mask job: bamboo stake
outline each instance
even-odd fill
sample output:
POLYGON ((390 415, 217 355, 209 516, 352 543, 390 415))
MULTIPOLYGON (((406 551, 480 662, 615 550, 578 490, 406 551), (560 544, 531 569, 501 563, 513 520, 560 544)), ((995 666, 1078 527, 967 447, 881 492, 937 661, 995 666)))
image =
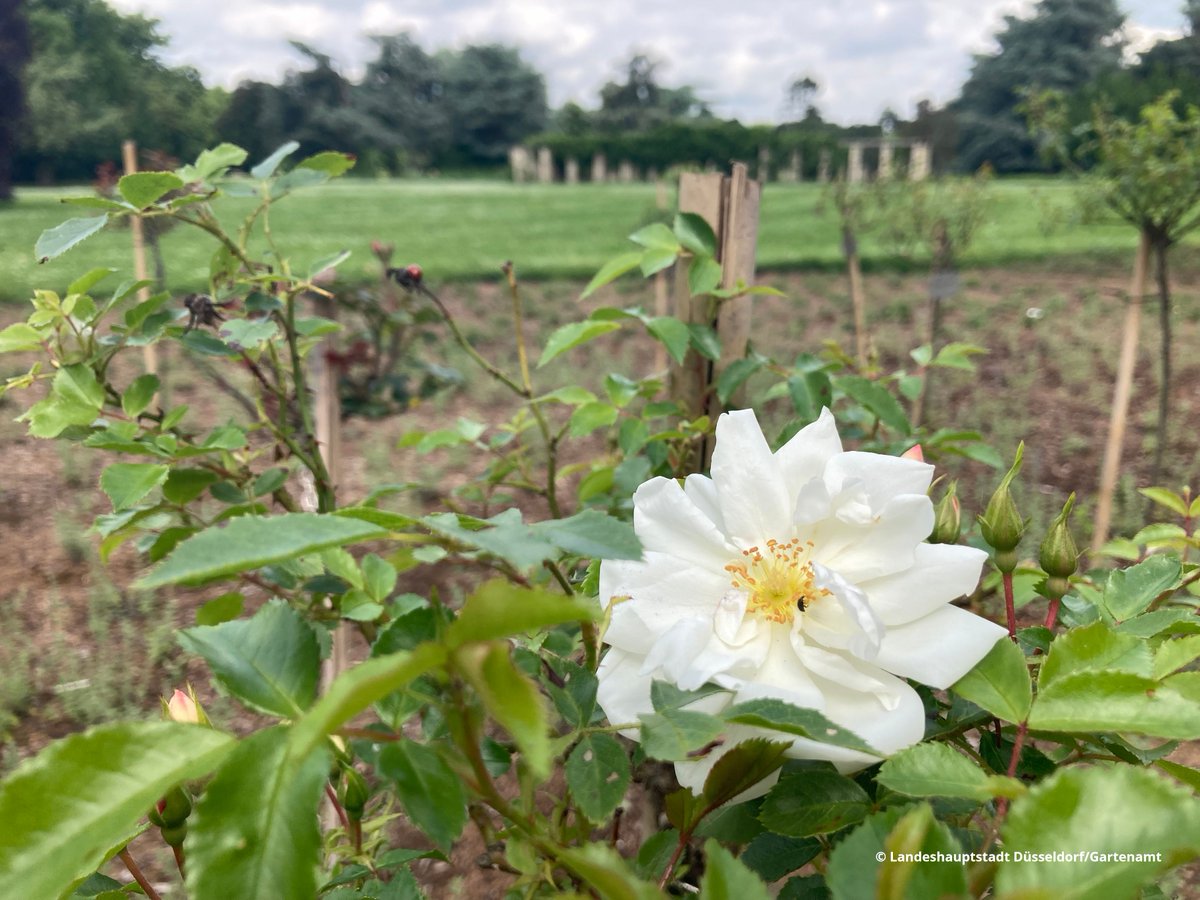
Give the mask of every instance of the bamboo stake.
MULTIPOLYGON (((147 279, 147 270, 145 254, 143 222, 140 215, 134 215, 130 219, 133 249, 134 277, 140 281, 147 279)), ((131 140, 125 140, 122 145, 122 154, 124 174, 129 175, 138 172, 136 143, 131 140)), ((155 374, 158 370, 157 347, 153 344, 146 344, 143 349, 143 355, 145 371, 150 374, 155 374)), ((139 303, 144 302, 150 297, 150 290, 144 287, 138 291, 137 298, 139 303)))
POLYGON ((1141 309, 1145 293, 1150 251, 1150 237, 1143 231, 1136 256, 1123 328, 1122 340, 1107 442, 1104 455, 1091 549, 1093 555, 1097 554, 1108 539, 1111 522, 1113 498, 1120 468, 1122 447, 1126 428, 1139 337, 1141 309))

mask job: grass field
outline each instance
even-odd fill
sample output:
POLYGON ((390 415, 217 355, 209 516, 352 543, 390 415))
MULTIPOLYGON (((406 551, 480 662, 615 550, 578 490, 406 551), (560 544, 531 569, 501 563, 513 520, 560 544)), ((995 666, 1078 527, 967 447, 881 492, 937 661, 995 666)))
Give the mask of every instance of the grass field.
MULTIPOLYGON (((502 261, 512 259, 525 278, 588 278, 608 258, 626 248, 625 237, 641 225, 666 214, 656 211, 654 185, 516 185, 505 182, 345 179, 285 199, 271 221, 276 238, 298 268, 345 248, 355 253, 341 271, 350 278, 372 272, 375 264, 367 249, 373 239, 396 244, 396 262, 421 262, 433 283, 494 277, 502 261)), ((1136 238, 1131 228, 1116 220, 1072 225, 1075 187, 1067 180, 1015 179, 993 183, 987 224, 962 264, 970 268, 1062 257, 1082 257, 1132 253, 1136 238)), ((100 265, 131 269, 129 231, 113 227, 39 269, 32 252, 40 231, 87 211, 59 204, 59 197, 89 193, 89 188, 22 188, 14 202, 0 206, 0 300, 23 300, 35 286, 62 289, 74 276, 100 265)), ((831 268, 840 264, 840 232, 832 209, 821 210, 821 186, 769 184, 764 191, 758 253, 760 270, 831 268)), ((212 242, 178 228, 163 239, 169 287, 176 291, 201 288, 205 281, 212 242)), ((868 236, 861 245, 867 268, 906 267, 868 236)), ((225 199, 217 210, 231 226, 248 207, 248 201, 225 199)))

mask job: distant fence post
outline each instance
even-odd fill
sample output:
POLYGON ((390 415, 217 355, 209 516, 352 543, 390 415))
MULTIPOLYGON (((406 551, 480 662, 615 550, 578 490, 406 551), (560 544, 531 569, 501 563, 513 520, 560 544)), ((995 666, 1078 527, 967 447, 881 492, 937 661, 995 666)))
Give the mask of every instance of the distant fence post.
MULTIPOLYGON (((141 281, 147 279, 147 270, 145 256, 143 221, 140 215, 130 217, 133 251, 133 258, 135 279, 141 281)), ((124 174, 129 175, 138 171, 136 142, 126 139, 122 145, 122 154, 124 174)), ((156 374, 159 368, 156 345, 151 343, 143 347, 143 359, 145 371, 150 374, 156 374)), ((150 290, 144 287, 137 292, 138 303, 145 302, 150 296, 150 290)))
POLYGON ((596 153, 593 157, 591 162, 590 179, 592 183, 604 183, 607 179, 607 160, 604 153, 596 153))
MULTIPOLYGON (((721 287, 734 288, 740 279, 748 285, 753 284, 761 191, 761 184, 748 178, 747 166, 734 162, 730 175, 686 173, 680 179, 678 207, 680 211, 698 214, 708 222, 716 235, 719 260, 723 270, 721 287)), ((683 365, 672 365, 669 379, 671 396, 692 416, 707 414, 715 418, 724 409, 713 387, 726 366, 744 355, 751 325, 752 297, 746 296, 720 302, 715 319, 710 313, 710 297, 689 297, 686 266, 676 266, 674 289, 676 317, 686 322, 701 322, 715 329, 721 345, 721 359, 715 363, 694 352, 689 353, 683 365)), ((701 447, 696 461, 699 468, 707 467, 713 446, 710 439, 701 447)))

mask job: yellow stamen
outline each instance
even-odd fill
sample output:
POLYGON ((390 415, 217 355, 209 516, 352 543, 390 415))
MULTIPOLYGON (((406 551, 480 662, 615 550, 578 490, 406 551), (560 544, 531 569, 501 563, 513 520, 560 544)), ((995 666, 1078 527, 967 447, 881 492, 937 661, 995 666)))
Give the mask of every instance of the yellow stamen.
POLYGON ((796 614, 821 597, 831 595, 828 590, 816 587, 813 582, 814 575, 809 557, 813 541, 801 542, 798 537, 785 542, 772 539, 765 542, 765 550, 756 546, 741 552, 745 560, 728 564, 723 568, 733 576, 731 586, 748 594, 747 612, 753 612, 772 622, 781 623, 791 622, 796 614))

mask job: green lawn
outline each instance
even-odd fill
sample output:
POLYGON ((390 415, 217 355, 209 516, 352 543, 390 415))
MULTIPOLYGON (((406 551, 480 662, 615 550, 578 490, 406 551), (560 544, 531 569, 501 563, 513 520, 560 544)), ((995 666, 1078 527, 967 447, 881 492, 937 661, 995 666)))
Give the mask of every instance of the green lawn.
MULTIPOLYGON (((276 238, 299 268, 345 247, 355 253, 341 270, 350 277, 374 272, 368 242, 377 239, 397 245, 396 263, 420 262, 433 283, 494 276, 503 260, 512 259, 523 277, 590 277, 603 261, 624 249, 627 234, 657 215, 653 185, 516 185, 504 182, 415 180, 378 181, 346 179, 286 198, 271 219, 276 238)), ((1131 253, 1135 242, 1132 230, 1120 223, 1063 224, 1047 234, 1041 225, 1047 208, 1061 211, 1051 219, 1070 219, 1072 184, 1061 180, 1020 179, 995 182, 988 224, 964 263, 969 266, 1019 262, 1063 255, 1131 253)), ((59 196, 87 193, 88 188, 19 189, 15 202, 0 206, 0 300, 24 299, 35 285, 60 289, 76 275, 101 264, 131 270, 129 231, 111 228, 38 270, 31 250, 40 231, 86 211, 58 204, 59 196)), ((769 184, 764 192, 759 247, 759 268, 772 269, 837 266, 841 257, 838 230, 832 211, 818 212, 822 192, 820 186, 769 184)), ((179 229, 164 238, 169 286, 176 291, 202 287, 213 243, 205 236, 179 229)), ((869 238, 862 243, 866 266, 895 264, 869 238)), ((218 209, 231 225, 248 201, 223 200, 218 209)))

